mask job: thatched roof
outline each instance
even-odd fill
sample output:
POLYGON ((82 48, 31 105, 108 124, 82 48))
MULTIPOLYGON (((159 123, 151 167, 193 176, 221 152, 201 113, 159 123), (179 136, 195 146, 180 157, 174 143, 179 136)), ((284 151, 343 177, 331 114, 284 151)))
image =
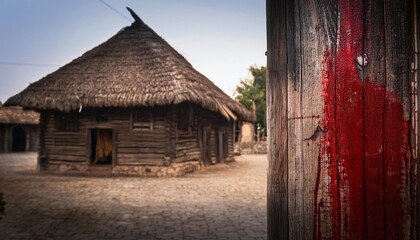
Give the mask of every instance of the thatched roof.
POLYGON ((34 111, 24 110, 20 107, 3 107, 0 102, 0 124, 20 124, 35 125, 39 124, 39 113, 38 113, 34 111))
POLYGON ((138 18, 132 25, 124 28, 107 41, 87 52, 78 58, 38 81, 33 83, 20 93, 8 99, 5 105, 19 105, 29 109, 40 110, 57 110, 66 112, 80 109, 80 105, 84 108, 127 107, 166 105, 178 104, 187 101, 195 103, 207 109, 220 112, 227 118, 239 118, 246 121, 254 121, 253 114, 242 105, 229 97, 202 74, 195 70, 189 62, 141 20, 138 18))

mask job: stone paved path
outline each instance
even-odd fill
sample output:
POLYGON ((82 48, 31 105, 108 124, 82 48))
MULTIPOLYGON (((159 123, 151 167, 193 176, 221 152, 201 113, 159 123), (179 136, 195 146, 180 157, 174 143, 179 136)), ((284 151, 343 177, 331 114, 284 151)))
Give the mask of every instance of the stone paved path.
POLYGON ((74 240, 85 239, 237 239, 266 239, 266 173, 267 163, 265 155, 248 155, 237 157, 237 162, 225 165, 217 165, 184 177, 172 178, 148 178, 113 176, 60 175, 34 172, 36 153, 24 154, 0 154, 0 192, 3 192, 6 202, 6 215, 0 222, 0 239, 70 239, 74 240))

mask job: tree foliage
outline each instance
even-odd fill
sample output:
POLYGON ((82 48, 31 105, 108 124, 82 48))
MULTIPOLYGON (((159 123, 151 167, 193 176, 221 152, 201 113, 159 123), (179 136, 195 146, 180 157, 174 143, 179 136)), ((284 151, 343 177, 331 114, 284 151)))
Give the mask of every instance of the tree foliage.
POLYGON ((250 75, 251 73, 251 78, 243 79, 240 82, 236 87, 235 92, 235 98, 240 102, 247 108, 252 111, 254 111, 253 108, 255 102, 255 112, 256 116, 255 129, 259 126, 261 129, 261 134, 266 136, 266 68, 264 67, 251 66, 249 69, 250 75))

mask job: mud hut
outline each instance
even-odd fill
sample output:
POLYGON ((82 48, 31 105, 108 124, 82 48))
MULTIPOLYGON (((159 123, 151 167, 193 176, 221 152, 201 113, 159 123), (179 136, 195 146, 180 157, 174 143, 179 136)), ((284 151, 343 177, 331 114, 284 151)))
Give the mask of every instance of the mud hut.
POLYGON ((17 152, 36 151, 38 148, 39 115, 37 112, 24 110, 20 107, 3 107, 0 101, 0 153, 17 152))
POLYGON ((141 20, 136 14, 129 10, 135 20, 132 25, 124 28, 108 40, 52 73, 32 84, 20 93, 10 98, 5 104, 12 105, 20 105, 40 112, 40 145, 38 165, 40 169, 65 171, 69 170, 88 171, 92 169, 99 169, 115 173, 143 175, 179 175, 198 168, 203 164, 210 164, 232 160, 233 156, 234 129, 237 121, 253 121, 252 113, 225 94, 207 78, 194 69, 189 62, 141 20))

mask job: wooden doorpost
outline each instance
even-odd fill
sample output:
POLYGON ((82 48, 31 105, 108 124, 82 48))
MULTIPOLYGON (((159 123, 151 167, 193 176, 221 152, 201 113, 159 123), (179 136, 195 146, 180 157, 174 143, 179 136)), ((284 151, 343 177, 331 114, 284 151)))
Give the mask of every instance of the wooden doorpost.
POLYGON ((286 1, 271 0, 267 0, 266 4, 267 10, 267 110, 268 144, 268 154, 267 156, 269 164, 268 171, 267 207, 267 239, 288 239, 288 181, 287 122, 287 39, 286 16, 286 1))

